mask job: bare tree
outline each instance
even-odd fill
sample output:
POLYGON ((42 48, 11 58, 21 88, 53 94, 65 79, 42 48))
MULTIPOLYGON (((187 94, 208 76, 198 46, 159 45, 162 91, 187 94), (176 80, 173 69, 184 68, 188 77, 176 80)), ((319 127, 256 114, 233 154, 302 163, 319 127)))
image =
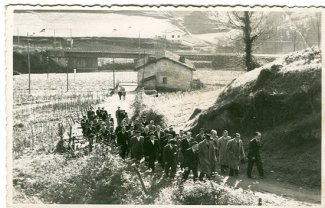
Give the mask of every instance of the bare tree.
POLYGON ((321 41, 321 13, 316 13, 314 17, 312 17, 310 22, 311 22, 312 27, 315 32, 317 36, 317 42, 319 47, 320 47, 321 41))
POLYGON ((252 54, 255 46, 258 39, 264 39, 269 37, 270 32, 270 28, 264 24, 266 19, 263 13, 259 12, 247 11, 241 12, 235 12, 227 13, 228 19, 227 23, 228 27, 233 29, 240 30, 242 34, 236 37, 243 41, 244 45, 244 60, 247 71, 250 71, 257 67, 258 65, 254 58, 252 54))

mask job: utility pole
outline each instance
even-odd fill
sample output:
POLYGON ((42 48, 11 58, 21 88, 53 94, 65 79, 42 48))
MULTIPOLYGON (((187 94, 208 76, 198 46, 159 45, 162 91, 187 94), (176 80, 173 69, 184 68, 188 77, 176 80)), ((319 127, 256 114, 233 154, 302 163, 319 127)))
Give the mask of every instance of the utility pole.
POLYGON ((67 66, 66 67, 67 71, 66 69, 67 75, 67 93, 69 89, 69 74, 68 76, 69 72, 68 69, 69 69, 68 65, 68 61, 66 61, 67 65, 66 63, 67 66))
POLYGON ((115 68, 114 63, 115 65, 114 56, 113 58, 113 87, 114 91, 116 86, 115 85, 115 68))
POLYGON ((143 60, 144 60, 143 70, 142 77, 142 87, 144 87, 144 80, 145 72, 146 58, 145 49, 144 51, 144 56, 143 60))
POLYGON ((20 44, 19 29, 19 27, 17 30, 18 45, 20 44))
POLYGON ((28 66, 28 93, 31 94, 31 86, 30 71, 30 56, 29 41, 29 35, 27 32, 27 50, 28 66))
POLYGON ((53 30, 54 34, 53 38, 54 42, 53 40, 54 49, 56 46, 56 40, 55 33, 55 29, 53 30))
POLYGON ((138 44, 139 56, 139 60, 141 58, 141 54, 140 49, 141 51, 140 38, 140 31, 139 33, 138 40, 138 44))

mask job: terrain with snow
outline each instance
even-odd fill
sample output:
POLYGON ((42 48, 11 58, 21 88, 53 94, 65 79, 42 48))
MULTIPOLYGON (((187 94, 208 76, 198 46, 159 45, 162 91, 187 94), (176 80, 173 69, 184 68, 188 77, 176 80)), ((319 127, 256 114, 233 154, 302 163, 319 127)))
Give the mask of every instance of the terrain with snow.
POLYGON ((321 141, 321 54, 319 49, 313 48, 296 52, 267 65, 244 74, 240 76, 228 85, 220 94, 212 106, 198 115, 191 125, 192 130, 196 132, 203 127, 206 129, 217 129, 219 133, 224 129, 228 129, 232 136, 237 132, 241 133, 244 143, 247 144, 255 131, 261 131, 263 135, 263 142, 262 157, 265 161, 265 168, 267 176, 279 180, 286 180, 302 186, 320 187, 321 177, 320 165, 321 141))

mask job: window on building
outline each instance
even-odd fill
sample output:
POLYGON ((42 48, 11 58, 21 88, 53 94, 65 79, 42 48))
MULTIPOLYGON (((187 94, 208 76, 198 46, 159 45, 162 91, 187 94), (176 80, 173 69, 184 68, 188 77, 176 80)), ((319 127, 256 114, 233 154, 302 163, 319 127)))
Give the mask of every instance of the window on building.
POLYGON ((180 38, 180 35, 178 35, 178 38, 180 38))
POLYGON ((172 38, 174 38, 174 35, 172 35, 172 38))
POLYGON ((162 80, 163 84, 167 84, 167 77, 163 77, 162 80))

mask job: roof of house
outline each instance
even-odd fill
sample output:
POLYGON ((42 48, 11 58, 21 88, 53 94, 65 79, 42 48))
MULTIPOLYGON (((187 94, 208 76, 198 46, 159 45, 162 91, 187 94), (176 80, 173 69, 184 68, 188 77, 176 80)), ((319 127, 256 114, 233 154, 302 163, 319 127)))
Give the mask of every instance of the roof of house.
POLYGON ((181 62, 180 60, 180 56, 169 51, 164 51, 161 53, 157 53, 155 57, 156 58, 155 61, 150 61, 150 59, 146 58, 147 59, 142 59, 138 62, 141 64, 138 64, 135 68, 135 70, 138 70, 144 66, 146 66, 157 62, 163 59, 165 59, 169 60, 173 62, 181 65, 184 66, 189 69, 195 71, 195 67, 192 63, 192 62, 185 58, 184 57, 184 62, 181 62))

